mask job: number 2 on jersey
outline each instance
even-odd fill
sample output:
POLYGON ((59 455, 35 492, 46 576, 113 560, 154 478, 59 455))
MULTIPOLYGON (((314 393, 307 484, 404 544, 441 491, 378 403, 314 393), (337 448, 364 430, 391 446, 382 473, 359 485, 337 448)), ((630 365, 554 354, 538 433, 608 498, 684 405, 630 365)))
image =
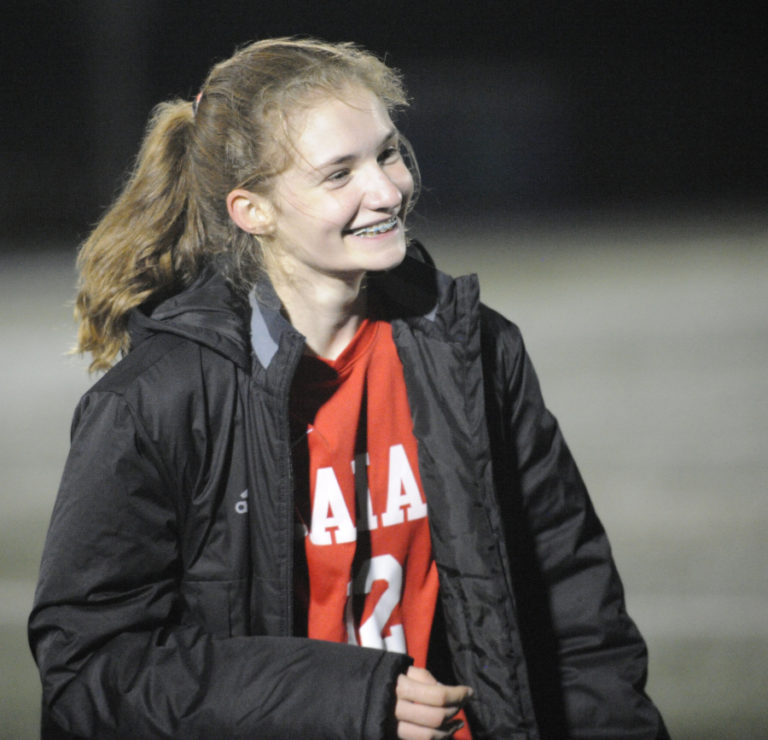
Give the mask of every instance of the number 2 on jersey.
POLYGON ((349 643, 366 647, 382 649, 392 652, 407 653, 404 631, 402 625, 390 625, 389 635, 383 635, 384 629, 401 597, 402 589, 402 566, 392 555, 386 554, 371 558, 363 563, 358 573, 348 585, 348 594, 345 612, 348 638, 349 643), (353 597, 370 594, 375 581, 385 581, 388 587, 380 596, 371 615, 359 626, 359 643, 357 639, 353 613, 353 597))

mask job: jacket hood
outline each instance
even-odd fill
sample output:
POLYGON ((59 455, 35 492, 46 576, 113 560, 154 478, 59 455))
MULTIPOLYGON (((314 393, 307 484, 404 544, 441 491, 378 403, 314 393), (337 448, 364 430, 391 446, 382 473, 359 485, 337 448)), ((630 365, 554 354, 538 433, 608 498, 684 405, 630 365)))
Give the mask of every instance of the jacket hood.
POLYGON ((206 270, 187 289, 160 303, 149 314, 140 308, 131 312, 128 327, 132 348, 156 333, 167 333, 187 338, 212 349, 243 366, 248 364, 249 352, 247 327, 249 310, 246 302, 235 293, 224 276, 212 270, 206 270))

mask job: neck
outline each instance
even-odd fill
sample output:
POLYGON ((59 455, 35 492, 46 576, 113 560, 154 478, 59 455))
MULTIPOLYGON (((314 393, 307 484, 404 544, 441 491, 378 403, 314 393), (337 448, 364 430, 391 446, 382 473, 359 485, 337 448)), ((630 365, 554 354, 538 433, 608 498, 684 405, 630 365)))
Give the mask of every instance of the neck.
POLYGON ((302 280, 294 275, 288 276, 283 273, 271 275, 272 282, 290 322, 305 337, 308 350, 317 356, 332 360, 337 358, 353 338, 366 314, 366 301, 365 292, 361 290, 363 274, 347 278, 314 275, 312 280, 302 280))

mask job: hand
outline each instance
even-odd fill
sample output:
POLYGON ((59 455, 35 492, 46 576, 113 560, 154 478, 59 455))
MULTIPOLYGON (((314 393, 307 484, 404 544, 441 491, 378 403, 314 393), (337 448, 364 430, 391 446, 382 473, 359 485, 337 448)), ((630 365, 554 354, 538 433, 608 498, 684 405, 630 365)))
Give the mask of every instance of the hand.
POLYGON ((472 694, 472 689, 465 686, 449 686, 440 684, 428 670, 411 666, 406 673, 399 676, 396 688, 396 697, 395 715, 398 722, 398 739, 403 740, 433 740, 450 737, 464 724, 452 719, 472 694))

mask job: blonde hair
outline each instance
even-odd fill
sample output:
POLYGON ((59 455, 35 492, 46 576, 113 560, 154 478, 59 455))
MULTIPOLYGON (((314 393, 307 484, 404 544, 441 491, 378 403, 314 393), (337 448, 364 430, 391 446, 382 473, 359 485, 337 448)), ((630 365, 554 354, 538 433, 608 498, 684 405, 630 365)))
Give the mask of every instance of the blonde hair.
POLYGON ((260 246, 252 235, 239 230, 227 215, 226 195, 237 187, 268 195, 274 177, 290 164, 289 148, 278 133, 285 130, 285 117, 299 106, 310 104, 317 93, 340 95, 351 83, 364 86, 382 100, 390 113, 408 104, 400 75, 366 50, 349 43, 330 44, 311 39, 281 38, 252 43, 212 68, 195 103, 176 99, 155 107, 133 169, 121 193, 82 246, 77 260, 80 276, 75 311, 79 326, 76 351, 92 353, 91 370, 107 370, 118 355, 131 348, 127 328, 128 313, 139 305, 155 303, 189 285, 208 264, 215 263, 239 289, 251 284, 260 268, 260 246))

